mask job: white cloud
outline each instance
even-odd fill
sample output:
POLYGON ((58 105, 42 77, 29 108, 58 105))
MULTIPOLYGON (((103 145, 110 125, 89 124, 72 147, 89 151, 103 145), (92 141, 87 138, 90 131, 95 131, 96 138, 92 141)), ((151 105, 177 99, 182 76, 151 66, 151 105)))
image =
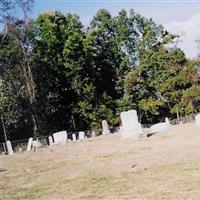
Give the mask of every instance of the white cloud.
POLYGON ((195 13, 190 19, 186 21, 174 21, 167 24, 165 26, 168 31, 172 33, 179 34, 180 36, 180 40, 178 44, 179 47, 183 49, 188 57, 192 58, 196 57, 199 52, 197 50, 197 44, 195 41, 200 39, 200 13, 195 13))

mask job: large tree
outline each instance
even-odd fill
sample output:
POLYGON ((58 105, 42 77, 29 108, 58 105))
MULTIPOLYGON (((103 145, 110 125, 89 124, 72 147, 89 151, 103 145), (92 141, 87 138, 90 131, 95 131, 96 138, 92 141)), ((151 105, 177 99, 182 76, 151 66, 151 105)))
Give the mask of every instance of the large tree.
MULTIPOLYGON (((23 112, 29 112, 31 116, 32 130, 29 130, 30 133, 27 135, 35 135, 37 131, 38 127, 37 120, 37 114, 35 102, 35 84, 30 64, 31 60, 31 46, 30 42, 28 38, 29 32, 29 25, 30 21, 28 15, 32 7, 33 0, 25 1, 17 0, 19 1, 1 1, 2 5, 1 10, 2 14, 1 17, 1 21, 4 25, 4 29, 1 33, 1 68, 2 82, 1 87, 5 89, 9 89, 14 92, 7 93, 6 91, 6 95, 13 97, 13 101, 8 101, 6 104, 7 107, 13 107, 10 104, 15 101, 15 97, 17 97, 17 105, 24 105, 23 112), (20 9, 23 14, 22 18, 17 18, 14 14, 15 9, 20 9), (28 104, 22 102, 25 97, 28 101, 28 104), (23 99, 21 94, 22 88, 23 88, 23 99)), ((14 118, 18 118, 20 111, 19 109, 16 115, 11 116, 14 118)), ((8 112, 12 112, 12 109, 2 114, 5 115, 10 115, 8 112)), ((12 121, 7 120, 9 125, 12 121)), ((23 121, 17 122, 23 124, 23 121)), ((17 108, 13 108, 13 109, 17 111, 17 108)), ((25 118, 29 116, 27 115, 25 118)))

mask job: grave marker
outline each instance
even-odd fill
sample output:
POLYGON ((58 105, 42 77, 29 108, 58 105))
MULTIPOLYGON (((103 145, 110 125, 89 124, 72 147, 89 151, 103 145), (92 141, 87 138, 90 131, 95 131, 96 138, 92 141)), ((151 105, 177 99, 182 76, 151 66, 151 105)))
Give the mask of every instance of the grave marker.
POLYGON ((82 130, 80 133, 79 131, 79 140, 84 140, 85 138, 85 134, 82 130))
POLYGON ((6 142, 7 151, 9 155, 12 155, 13 153, 13 151, 11 143, 8 139, 6 142))
POLYGON ((29 138, 27 147, 27 151, 30 151, 31 149, 33 138, 31 138, 33 137, 29 138))
POLYGON ((105 135, 110 133, 110 130, 108 129, 108 125, 106 120, 103 120, 102 122, 102 126, 103 130, 102 134, 105 135))
POLYGON ((138 121, 138 119, 137 112, 134 110, 130 110, 126 112, 122 112, 120 116, 121 118, 122 125, 122 129, 120 130, 122 138, 137 138, 142 134, 142 130, 141 126, 138 121))
POLYGON ((61 132, 57 132, 53 134, 54 142, 56 144, 66 144, 67 140, 67 132, 65 131, 59 131, 61 132))

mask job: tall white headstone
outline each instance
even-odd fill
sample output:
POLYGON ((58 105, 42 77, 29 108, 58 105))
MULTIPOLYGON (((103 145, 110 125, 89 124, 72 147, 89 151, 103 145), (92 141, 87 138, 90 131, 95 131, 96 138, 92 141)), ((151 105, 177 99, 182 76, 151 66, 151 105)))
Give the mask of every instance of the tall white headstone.
POLYGON ((76 134, 74 134, 76 133, 72 134, 72 137, 73 141, 76 141, 76 134))
POLYGON ((65 131, 59 131, 61 132, 57 132, 53 134, 54 139, 54 143, 57 144, 66 144, 67 140, 67 132, 65 131))
POLYGON ((79 140, 84 140, 85 138, 85 134, 82 130, 80 133, 79 131, 79 140))
POLYGON ((122 138, 135 138, 140 137, 138 136, 142 134, 142 129, 140 123, 139 125, 137 113, 135 110, 130 110, 126 112, 122 112, 120 116, 121 117, 122 127, 121 132, 120 130, 122 138))
POLYGON ((12 155, 13 153, 13 151, 11 143, 8 139, 6 142, 7 151, 9 155, 12 155))
POLYGON ((105 135, 110 133, 110 130, 108 129, 108 125, 106 120, 103 120, 102 122, 102 126, 103 130, 102 134, 105 135))
POLYGON ((53 141, 52 136, 50 136, 48 137, 49 141, 49 146, 52 146, 53 145, 53 141))
POLYGON ((27 147, 27 151, 30 151, 31 149, 33 138, 31 138, 33 137, 29 138, 27 147))
POLYGON ((196 115, 195 118, 195 124, 197 128, 200 128, 200 113, 196 115))

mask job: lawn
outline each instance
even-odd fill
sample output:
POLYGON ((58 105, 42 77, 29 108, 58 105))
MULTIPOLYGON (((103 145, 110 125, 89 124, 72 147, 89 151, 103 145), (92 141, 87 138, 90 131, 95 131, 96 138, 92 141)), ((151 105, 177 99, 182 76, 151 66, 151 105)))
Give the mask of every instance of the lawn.
POLYGON ((143 138, 135 140, 130 140, 121 139, 119 134, 115 134, 106 136, 101 136, 81 142, 70 143, 63 146, 54 146, 52 152, 49 148, 45 148, 32 152, 25 152, 9 156, 5 156, 1 157, 2 167, 7 170, 0 172, 0 196, 2 200, 21 200, 25 199, 30 200, 34 199, 45 200, 76 199, 200 199, 200 130, 196 129, 193 124, 183 124, 185 125, 173 126, 169 131, 157 134, 147 138, 143 138))

